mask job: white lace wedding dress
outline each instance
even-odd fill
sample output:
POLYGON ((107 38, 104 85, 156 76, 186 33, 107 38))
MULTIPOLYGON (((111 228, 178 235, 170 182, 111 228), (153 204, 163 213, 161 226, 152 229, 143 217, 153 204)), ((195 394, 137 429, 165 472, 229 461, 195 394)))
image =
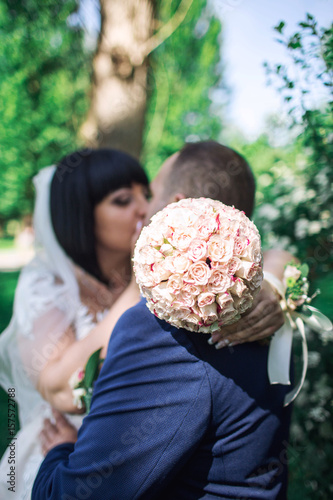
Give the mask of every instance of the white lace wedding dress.
MULTIPOLYGON (((49 210, 49 199, 50 183, 55 171, 54 167, 47 167, 35 177, 36 197, 34 216, 35 242, 36 256, 21 272, 15 295, 13 316, 10 325, 0 336, 0 383, 6 392, 10 389, 14 389, 19 411, 20 430, 15 437, 15 492, 8 490, 10 486, 8 474, 10 470, 8 447, 0 463, 0 499, 21 500, 30 499, 33 482, 42 460, 39 436, 44 418, 52 416, 50 406, 42 398, 35 387, 40 371, 68 328, 74 332, 76 339, 83 339, 101 319, 113 301, 111 292, 102 284, 73 265, 58 243, 53 232, 49 210)), ((79 428, 83 417, 78 415, 70 415, 70 421, 79 428)), ((2 432, 7 429, 7 421, 2 424, 2 432)))

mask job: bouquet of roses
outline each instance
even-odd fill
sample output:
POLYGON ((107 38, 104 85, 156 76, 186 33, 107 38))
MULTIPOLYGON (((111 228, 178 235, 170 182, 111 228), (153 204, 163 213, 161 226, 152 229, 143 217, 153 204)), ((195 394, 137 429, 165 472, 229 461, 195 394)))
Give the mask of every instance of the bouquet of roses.
POLYGON ((239 210, 210 199, 185 199, 169 205, 151 218, 151 223, 142 230, 134 251, 134 270, 142 295, 147 298, 147 306, 155 315, 177 327, 197 332, 210 333, 225 325, 236 322, 246 310, 250 308, 257 293, 260 289, 263 277, 260 235, 255 225, 239 210))

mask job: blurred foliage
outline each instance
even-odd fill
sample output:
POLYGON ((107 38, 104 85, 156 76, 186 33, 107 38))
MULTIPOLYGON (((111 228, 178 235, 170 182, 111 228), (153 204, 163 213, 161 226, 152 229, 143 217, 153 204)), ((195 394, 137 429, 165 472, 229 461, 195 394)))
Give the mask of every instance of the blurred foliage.
MULTIPOLYGON (((310 292, 320 288, 321 293, 312 304, 333 320, 333 163, 333 24, 328 28, 320 28, 313 16, 308 14, 304 22, 299 23, 297 32, 291 35, 285 35, 286 24, 282 22, 274 28, 279 35, 279 40, 291 56, 291 66, 265 64, 271 83, 275 82, 283 99, 288 118, 287 125, 296 139, 283 147, 271 146, 268 136, 263 136, 251 144, 243 144, 238 147, 252 166, 257 176, 257 207, 254 219, 261 231, 265 248, 284 248, 289 250, 310 267, 310 292)), ((332 335, 319 335, 307 329, 309 356, 309 369, 304 386, 294 405, 289 455, 290 469, 289 498, 293 500, 327 500, 333 497, 333 348, 332 335)), ((297 339, 294 343, 296 371, 299 375, 301 363, 301 344, 297 339)))
MULTIPOLYGON (((19 272, 8 272, 4 273, 0 272, 0 333, 8 326, 11 317, 15 290, 19 274, 19 272)), ((8 409, 7 394, 4 389, 0 385, 0 422, 2 423, 0 435, 0 458, 8 445, 8 436, 6 422, 7 424, 8 409)), ((15 429, 19 430, 18 414, 16 414, 16 424, 15 429)))
POLYGON ((2 0, 0 4, 0 60, 1 68, 0 91, 0 130, 1 142, 0 195, 1 201, 0 228, 6 220, 17 218, 32 211, 33 196, 32 177, 41 168, 53 163, 78 145, 76 135, 78 128, 86 113, 88 103, 87 94, 90 81, 91 63, 89 55, 84 51, 82 30, 70 23, 71 15, 78 9, 76 0, 2 0))
POLYGON ((333 266, 333 188, 333 24, 327 29, 318 27, 317 23, 313 16, 307 14, 306 20, 298 25, 299 31, 290 36, 285 35, 285 23, 281 22, 275 29, 279 34, 279 40, 290 54, 292 62, 291 69, 279 64, 272 67, 266 63, 266 68, 272 82, 277 81, 290 117, 290 128, 299 130, 296 147, 302 145, 302 156, 292 165, 285 162, 279 165, 271 172, 271 183, 266 180, 267 184, 264 193, 268 206, 263 206, 257 213, 258 221, 262 221, 265 234, 271 232, 278 237, 284 237, 285 244, 296 246, 300 258, 307 261, 312 269, 314 275, 328 272, 333 266))
MULTIPOLYGON (((222 83, 223 69, 220 59, 221 33, 221 24, 208 9, 206 0, 197 0, 192 3, 183 22, 164 43, 151 54, 148 84, 148 103, 144 142, 143 161, 152 179, 166 158, 181 148, 185 142, 202 140, 211 138, 218 139, 221 131, 221 106, 212 107, 212 92, 217 98, 226 94, 222 83)), ((161 25, 165 24, 175 13, 181 2, 177 0, 169 1, 157 0, 157 16, 161 25)))

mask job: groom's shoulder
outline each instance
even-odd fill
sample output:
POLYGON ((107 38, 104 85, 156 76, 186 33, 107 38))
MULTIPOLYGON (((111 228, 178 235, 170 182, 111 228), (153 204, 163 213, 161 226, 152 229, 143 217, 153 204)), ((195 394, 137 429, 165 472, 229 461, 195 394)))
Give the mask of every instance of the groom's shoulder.
POLYGON ((185 347, 190 354, 195 354, 196 350, 193 344, 189 338, 186 331, 182 329, 178 329, 170 324, 158 318, 148 309, 145 299, 141 299, 139 303, 127 310, 118 321, 111 336, 110 345, 120 342, 125 342, 143 346, 155 347, 178 346, 185 347))
POLYGON ((134 317, 135 318, 140 318, 145 321, 154 320, 154 316, 149 310, 147 306, 146 299, 142 298, 141 298, 139 302, 135 305, 126 310, 121 317, 120 316, 119 322, 128 321, 132 321, 134 317))
POLYGON ((122 314, 115 326, 112 336, 119 331, 125 332, 128 336, 133 335, 137 335, 139 331, 145 331, 145 332, 153 330, 163 330, 161 323, 155 316, 151 313, 146 304, 146 301, 143 297, 136 305, 130 308, 122 314))

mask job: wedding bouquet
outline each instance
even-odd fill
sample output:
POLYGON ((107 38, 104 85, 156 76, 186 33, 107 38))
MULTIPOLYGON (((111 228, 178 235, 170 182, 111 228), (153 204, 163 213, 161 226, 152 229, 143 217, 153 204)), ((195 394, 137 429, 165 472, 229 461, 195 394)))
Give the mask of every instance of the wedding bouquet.
POLYGON ((169 205, 152 217, 150 224, 142 230, 134 251, 134 270, 142 295, 147 298, 147 306, 157 317, 166 321, 177 327, 197 332, 210 333, 225 325, 236 322, 252 305, 255 296, 260 289, 263 277, 260 235, 256 227, 243 212, 219 202, 204 198, 198 199, 185 199, 169 205))

